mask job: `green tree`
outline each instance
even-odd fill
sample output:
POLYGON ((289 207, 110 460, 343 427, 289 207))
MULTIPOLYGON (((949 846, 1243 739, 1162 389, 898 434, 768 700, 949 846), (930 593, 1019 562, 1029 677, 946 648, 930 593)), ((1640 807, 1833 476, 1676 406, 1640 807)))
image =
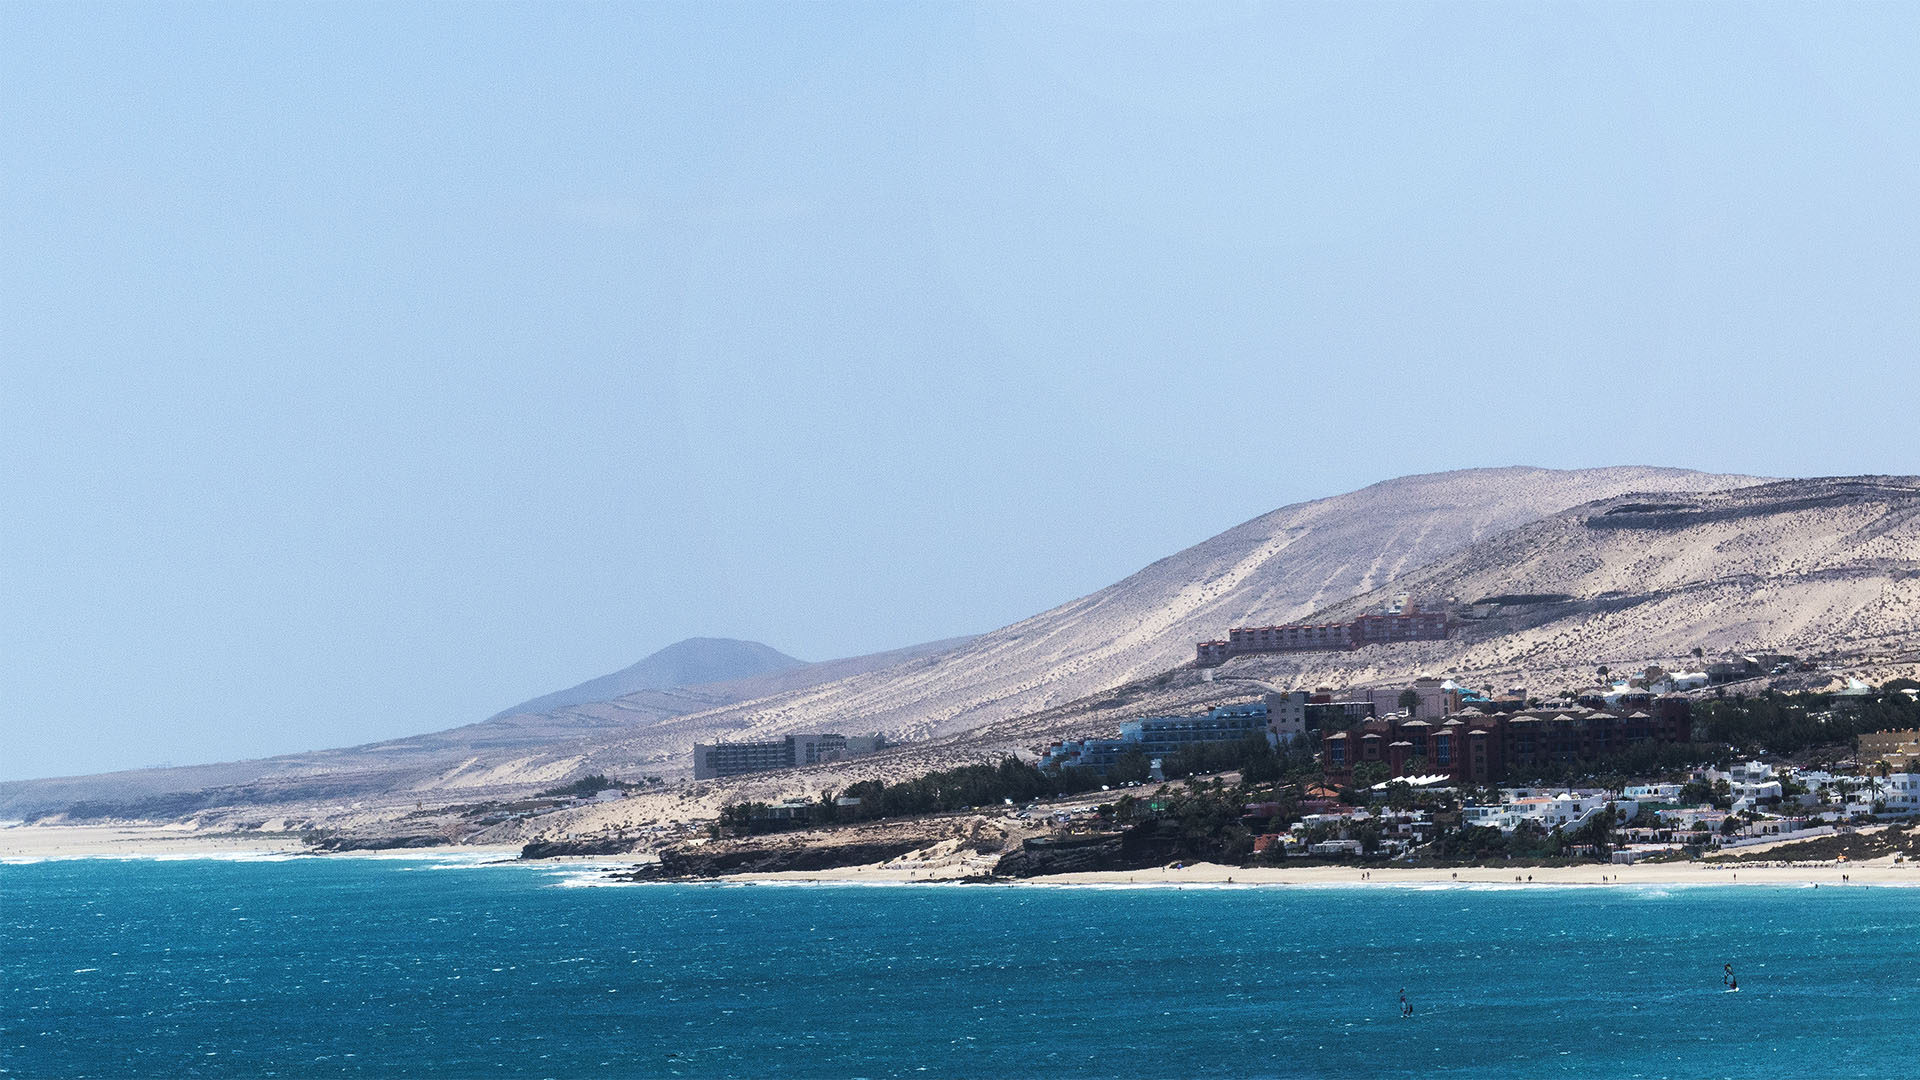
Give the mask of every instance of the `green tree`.
POLYGON ((1363 853, 1369 855, 1376 854, 1382 845, 1381 828, 1378 822, 1370 820, 1356 827, 1354 831, 1356 835, 1351 838, 1358 839, 1361 843, 1363 853))
POLYGON ((1407 688, 1401 692, 1398 698, 1398 705, 1410 717, 1417 715, 1419 704, 1419 694, 1412 688, 1407 688))
POLYGON ((1107 770, 1107 778, 1110 783, 1117 784, 1132 782, 1143 782, 1150 778, 1151 762, 1145 753, 1138 749, 1130 749, 1119 756, 1107 770))
POLYGON ((1389 771, 1383 762, 1364 762, 1355 766, 1353 770, 1353 784, 1356 789, 1367 789, 1388 779, 1389 771))
POLYGON ((1618 811, 1613 803, 1609 803, 1599 814, 1594 815, 1573 834, 1569 841, 1575 844, 1592 846, 1599 857, 1605 859, 1609 854, 1612 835, 1619 823, 1618 811))

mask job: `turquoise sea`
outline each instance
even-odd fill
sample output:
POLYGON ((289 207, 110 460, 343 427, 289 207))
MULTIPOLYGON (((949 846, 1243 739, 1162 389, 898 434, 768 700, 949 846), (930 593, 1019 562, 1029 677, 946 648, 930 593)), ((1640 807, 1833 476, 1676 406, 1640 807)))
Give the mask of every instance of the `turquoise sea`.
POLYGON ((1908 1071, 1920 1018, 1920 889, 1708 886, 1400 888, 700 885, 584 886, 592 871, 417 857, 53 861, 0 867, 0 1074, 23 1077, 1379 1077, 1881 1077, 1908 1071), (1734 963, 1742 992, 1722 991, 1724 962, 1734 963), (1415 1014, 1399 1015, 1403 987, 1415 1014))

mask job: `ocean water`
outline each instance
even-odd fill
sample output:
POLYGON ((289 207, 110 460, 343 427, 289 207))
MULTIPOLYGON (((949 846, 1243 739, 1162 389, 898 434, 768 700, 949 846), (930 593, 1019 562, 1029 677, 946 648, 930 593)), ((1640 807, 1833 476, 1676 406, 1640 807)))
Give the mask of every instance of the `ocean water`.
POLYGON ((660 885, 586 888, 591 871, 415 858, 302 858, 264 861, 71 860, 0 867, 0 1074, 23 1077, 1380 1077, 1881 1077, 1908 1071, 1920 1018, 1920 889, 1705 886, 1404 888, 660 885), (1734 963, 1742 991, 1723 992, 1722 963, 1734 963), (1416 1011, 1400 1017, 1402 987, 1416 1011))

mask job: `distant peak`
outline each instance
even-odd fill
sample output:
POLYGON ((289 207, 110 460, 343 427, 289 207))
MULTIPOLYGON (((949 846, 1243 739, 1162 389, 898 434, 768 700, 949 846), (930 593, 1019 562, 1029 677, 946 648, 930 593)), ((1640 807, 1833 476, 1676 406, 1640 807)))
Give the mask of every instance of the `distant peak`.
POLYGON ((526 702, 504 711, 499 716, 538 712, 613 699, 643 690, 661 690, 741 679, 803 666, 807 663, 762 643, 738 639, 698 637, 685 639, 665 647, 626 668, 526 702))

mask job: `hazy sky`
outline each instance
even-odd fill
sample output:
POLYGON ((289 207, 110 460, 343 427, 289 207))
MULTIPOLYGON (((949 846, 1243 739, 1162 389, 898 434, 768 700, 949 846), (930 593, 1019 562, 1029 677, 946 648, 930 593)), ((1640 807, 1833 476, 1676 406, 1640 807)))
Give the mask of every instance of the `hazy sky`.
POLYGON ((1055 605, 1267 509, 1404 474, 1479 465, 1665 464, 1781 475, 1920 471, 1915 365, 1920 323, 1920 8, 1910 5, 1118 5, 9 5, 0 21, 0 778, 251 756, 444 728, 615 668, 686 635, 746 636, 813 660, 989 629, 1055 605))

